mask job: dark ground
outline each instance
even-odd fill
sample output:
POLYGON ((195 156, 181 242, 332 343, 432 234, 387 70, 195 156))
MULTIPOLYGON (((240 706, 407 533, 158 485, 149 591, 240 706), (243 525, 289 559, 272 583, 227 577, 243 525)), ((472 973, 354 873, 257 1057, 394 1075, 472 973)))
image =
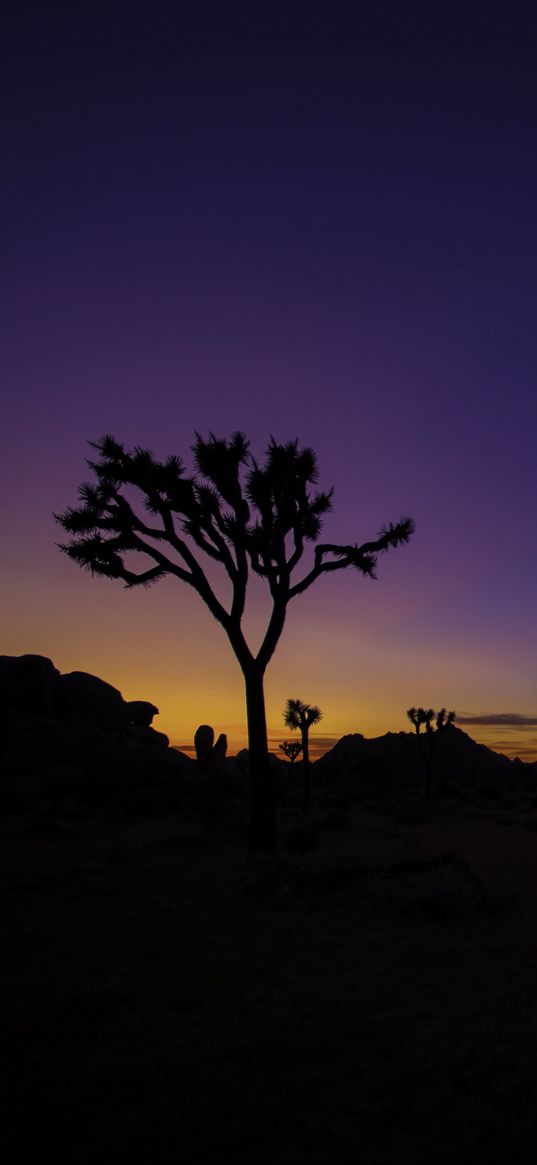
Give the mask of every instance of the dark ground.
MULTIPOLYGON (((500 809, 446 801, 396 817, 354 804, 350 818, 338 809, 313 816, 320 828, 318 846, 301 856, 284 848, 277 865, 244 864, 245 808, 238 804, 227 819, 168 811, 150 818, 101 807, 51 807, 45 812, 7 813, 1 822, 4 965, 2 986, 5 1162, 21 1162, 30 1137, 38 1138, 33 1160, 121 1163, 135 1159, 213 1165, 227 1157, 241 1165, 356 1165, 533 1164, 537 1156, 537 814, 529 800, 500 809)), ((282 810, 283 832, 292 830, 296 810, 282 810)))

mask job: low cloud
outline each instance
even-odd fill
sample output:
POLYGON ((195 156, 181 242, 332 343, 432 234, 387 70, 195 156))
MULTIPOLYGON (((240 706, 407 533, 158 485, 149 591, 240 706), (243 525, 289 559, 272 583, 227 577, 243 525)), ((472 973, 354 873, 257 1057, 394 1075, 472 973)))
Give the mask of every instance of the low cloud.
POLYGON ((507 728, 517 728, 521 729, 537 727, 537 716, 532 716, 510 712, 500 712, 498 713, 470 714, 466 713, 458 714, 456 718, 457 725, 489 726, 507 728))
MULTIPOLYGON (((310 749, 326 748, 330 748, 341 739, 341 734, 331 734, 319 735, 315 733, 309 736, 309 743, 310 749)), ((292 732, 285 735, 285 728, 282 733, 277 736, 274 734, 269 735, 269 745, 274 746, 277 742, 278 746, 284 739, 301 741, 300 733, 296 732, 292 732)))
POLYGON ((515 739, 508 742, 497 740, 488 741, 488 747, 495 751, 507 753, 510 756, 519 756, 521 759, 526 758, 530 761, 537 760, 537 741, 533 740, 528 741, 527 739, 524 741, 515 739))

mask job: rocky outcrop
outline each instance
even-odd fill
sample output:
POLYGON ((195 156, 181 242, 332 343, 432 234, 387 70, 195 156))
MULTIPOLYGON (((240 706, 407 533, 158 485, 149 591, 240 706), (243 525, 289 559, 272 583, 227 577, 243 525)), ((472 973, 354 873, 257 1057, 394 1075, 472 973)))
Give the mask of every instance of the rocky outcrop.
POLYGON ((89 673, 75 671, 59 676, 59 714, 62 719, 90 724, 103 729, 121 729, 127 722, 127 705, 118 690, 108 683, 89 673))
POLYGON ((4 719, 20 719, 28 716, 53 716, 57 709, 60 674, 50 659, 37 655, 28 654, 18 657, 0 656, 0 711, 4 719))
POLYGON ((131 701, 126 704, 127 716, 127 723, 136 727, 150 727, 154 716, 159 714, 159 709, 151 703, 146 701, 131 701))
POLYGON ((187 778, 195 767, 190 758, 169 747, 168 737, 150 726, 159 708, 145 700, 126 702, 116 688, 96 676, 83 672, 60 673, 49 658, 27 655, 19 657, 0 657, 0 733, 3 788, 29 796, 53 790, 73 795, 97 780, 120 781, 150 780, 161 776, 187 778))

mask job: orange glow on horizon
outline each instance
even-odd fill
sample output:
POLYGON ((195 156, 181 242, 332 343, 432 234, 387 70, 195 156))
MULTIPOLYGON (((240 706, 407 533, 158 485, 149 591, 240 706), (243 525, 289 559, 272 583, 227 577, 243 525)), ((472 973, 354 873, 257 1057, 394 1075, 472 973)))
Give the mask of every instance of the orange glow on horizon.
MULTIPOLYGON (((295 738, 283 724, 282 709, 290 696, 320 705, 324 719, 310 737, 312 758, 322 754, 347 733, 360 733, 369 738, 409 729, 405 710, 413 704, 469 710, 528 709, 528 692, 533 691, 532 657, 521 666, 518 658, 492 642, 479 643, 463 632, 440 644, 432 640, 416 641, 412 631, 396 630, 394 610, 388 628, 342 608, 323 613, 322 621, 306 601, 294 611, 267 672, 265 686, 267 718, 271 751, 278 752, 282 740, 295 738)), ((163 584, 157 593, 128 592, 77 573, 75 588, 48 592, 46 579, 41 581, 43 605, 24 601, 24 620, 7 625, 2 644, 5 655, 40 654, 50 657, 62 673, 78 670, 91 672, 119 689, 126 700, 147 699, 160 707, 153 726, 167 735, 175 747, 192 750, 195 730, 200 723, 212 724, 216 738, 222 731, 228 735, 228 756, 247 746, 244 682, 226 638, 196 597, 183 588, 178 605, 176 589, 163 584)), ((478 742, 509 755, 537 761, 537 728, 482 725, 459 725, 478 742)))
MULTIPOLYGON (((483 726, 473 728, 466 725, 458 726, 477 743, 485 746, 512 759, 516 757, 529 763, 537 761, 537 742, 525 744, 515 730, 504 730, 504 736, 498 736, 498 730, 493 727, 483 726)), ((365 737, 371 739, 386 734, 382 732, 367 732, 349 725, 348 730, 333 734, 333 738, 328 742, 326 733, 319 743, 312 734, 309 739, 309 748, 311 760, 316 760, 330 751, 343 736, 360 732, 365 737)), ((215 731, 215 739, 221 730, 226 733, 228 740, 227 756, 235 756, 240 750, 248 747, 246 730, 241 731, 232 727, 227 730, 225 726, 215 731)), ((277 728, 268 728, 269 750, 285 760, 279 746, 284 739, 301 739, 298 735, 292 736, 284 730, 278 734, 277 728)), ((189 743, 183 738, 170 736, 170 745, 194 757, 195 753, 193 742, 189 743)), ((387 728, 385 732, 407 732, 406 726, 387 728)))

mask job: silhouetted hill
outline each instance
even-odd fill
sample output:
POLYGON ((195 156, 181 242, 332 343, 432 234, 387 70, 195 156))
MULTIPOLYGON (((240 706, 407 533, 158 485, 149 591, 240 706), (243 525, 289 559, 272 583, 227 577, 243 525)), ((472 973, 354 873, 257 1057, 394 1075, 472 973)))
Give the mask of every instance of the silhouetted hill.
MULTIPOLYGON (((317 777, 327 784, 354 783, 389 780, 403 783, 422 782, 426 760, 427 741, 424 735, 400 732, 369 739, 360 734, 346 735, 327 753, 314 764, 317 777)), ((438 739, 434 759, 433 779, 437 783, 453 782, 461 785, 471 782, 510 776, 515 762, 473 740, 470 736, 454 725, 449 725, 438 739)), ((535 767, 523 765, 524 769, 535 767)))
MULTIPOLYGON (((4 794, 68 796, 107 796, 115 791, 119 798, 137 788, 174 787, 200 774, 196 761, 169 746, 168 738, 151 726, 158 709, 148 700, 125 701, 118 690, 97 676, 77 671, 62 675, 49 658, 33 655, 16 657, 0 656, 1 759, 4 794)), ((424 780, 428 742, 424 734, 400 732, 369 739, 360 734, 347 734, 312 766, 314 784, 324 792, 345 789, 348 794, 380 791, 395 786, 421 786, 424 780)), ((437 740, 433 768, 433 787, 456 791, 472 784, 508 783, 519 778, 531 781, 537 777, 537 765, 510 759, 476 742, 455 725, 448 725, 437 740)), ((246 793, 248 782, 248 751, 243 749, 236 757, 222 758, 219 774, 246 793)), ((300 764, 292 768, 277 755, 270 755, 274 773, 283 794, 300 783, 300 764)))

